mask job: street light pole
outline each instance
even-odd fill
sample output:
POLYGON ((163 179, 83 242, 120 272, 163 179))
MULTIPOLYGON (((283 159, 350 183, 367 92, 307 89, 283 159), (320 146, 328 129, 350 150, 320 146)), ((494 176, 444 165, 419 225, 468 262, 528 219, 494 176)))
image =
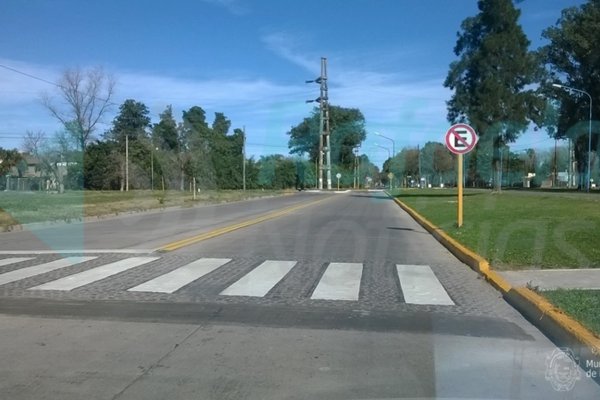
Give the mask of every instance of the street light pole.
POLYGON ((378 132, 374 132, 375 134, 376 135, 391 141, 392 143, 392 154, 395 158, 396 153, 395 150, 395 141, 392 139, 386 136, 385 136, 378 132))
POLYGON ((591 95, 587 92, 583 90, 570 87, 555 83, 551 86, 558 88, 569 90, 587 95, 589 99, 589 115, 588 138, 588 149, 587 172, 587 178, 586 189, 588 193, 590 190, 591 168, 591 144, 592 122, 592 107, 593 101, 591 95))
MULTIPOLYGON (((391 159, 390 149, 386 147, 379 145, 376 142, 374 145, 379 148, 387 150, 388 154, 388 160, 392 160, 391 159)), ((392 181, 393 179, 394 178, 390 179, 390 190, 393 189, 392 181)))

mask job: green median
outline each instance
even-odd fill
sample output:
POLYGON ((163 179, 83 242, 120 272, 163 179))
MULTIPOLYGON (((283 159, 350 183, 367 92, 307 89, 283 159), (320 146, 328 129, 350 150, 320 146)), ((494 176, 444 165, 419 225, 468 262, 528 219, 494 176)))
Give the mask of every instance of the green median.
POLYGON ((403 189, 394 193, 397 197, 454 238, 484 257, 498 270, 542 268, 600 268, 600 193, 534 191, 505 191, 498 193, 487 190, 464 190, 464 225, 459 229, 456 225, 457 194, 455 189, 403 189))
POLYGON ((546 291, 540 293, 559 308, 596 334, 600 336, 600 312, 598 312, 598 306, 600 303, 600 290, 572 290, 558 289, 560 290, 546 291))

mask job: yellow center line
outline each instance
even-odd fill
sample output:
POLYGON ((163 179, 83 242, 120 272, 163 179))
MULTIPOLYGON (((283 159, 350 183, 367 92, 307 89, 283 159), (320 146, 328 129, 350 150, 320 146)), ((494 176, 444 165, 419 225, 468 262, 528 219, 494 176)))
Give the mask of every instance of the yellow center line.
POLYGON ((236 230, 289 214, 293 212, 322 202, 329 199, 337 197, 335 196, 328 196, 325 198, 314 201, 293 206, 259 216, 255 218, 231 225, 219 228, 214 230, 190 237, 169 243, 156 250, 162 252, 174 251, 183 247, 222 235, 236 230))

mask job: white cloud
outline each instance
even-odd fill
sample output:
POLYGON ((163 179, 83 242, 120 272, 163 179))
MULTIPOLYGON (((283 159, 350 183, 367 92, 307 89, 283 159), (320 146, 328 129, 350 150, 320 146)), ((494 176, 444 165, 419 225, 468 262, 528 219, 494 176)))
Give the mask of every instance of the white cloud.
MULTIPOLYGON (((150 109, 153 122, 158 121, 158 115, 169 103, 173 106, 176 118, 180 119, 182 111, 196 104, 204 108, 211 123, 215 111, 223 112, 233 121, 233 127, 246 126, 251 154, 286 153, 287 137, 286 132, 308 115, 314 104, 306 104, 305 100, 318 97, 317 85, 305 85, 300 79, 298 84, 284 84, 265 79, 244 79, 239 77, 228 79, 196 80, 132 71, 110 71, 117 79, 115 103, 119 104, 129 98, 144 102, 150 109)), ((406 145, 422 144, 429 140, 439 140, 445 131, 445 102, 450 93, 443 88, 441 80, 418 80, 398 74, 358 69, 346 63, 338 55, 329 60, 330 82, 330 100, 332 104, 361 109, 366 117, 368 132, 379 131, 396 139, 397 150, 406 145)), ((50 134, 60 129, 59 125, 39 103, 40 92, 54 90, 49 84, 0 68, 0 146, 6 146, 2 133, 22 134, 27 130, 43 130, 50 134)), ((32 75, 51 81, 59 80, 60 69, 52 66, 42 66, 11 60, 0 60, 0 64, 5 64, 32 75)), ((265 43, 278 49, 279 56, 308 70, 315 64, 314 59, 286 49, 282 36, 272 36, 265 43)), ((115 106, 112 114, 108 116, 95 134, 104 133, 117 110, 115 106)))
POLYGON ((320 74, 320 65, 318 62, 319 58, 300 53, 298 50, 300 44, 297 38, 284 32, 273 32, 262 37, 262 40, 266 47, 277 55, 298 66, 305 69, 313 74, 320 74))

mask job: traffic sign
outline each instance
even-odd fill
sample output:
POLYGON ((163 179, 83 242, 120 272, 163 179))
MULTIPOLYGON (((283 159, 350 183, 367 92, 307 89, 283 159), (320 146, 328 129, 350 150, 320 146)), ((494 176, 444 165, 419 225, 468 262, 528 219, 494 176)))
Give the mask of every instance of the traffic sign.
POLYGON ((471 151, 477 143, 478 137, 474 129, 469 125, 460 123, 462 124, 456 124, 450 127, 445 136, 446 147, 452 152, 456 154, 465 154, 471 151))
POLYGON ((342 175, 340 174, 342 173, 337 173, 336 176, 337 179, 340 179, 342 175))

